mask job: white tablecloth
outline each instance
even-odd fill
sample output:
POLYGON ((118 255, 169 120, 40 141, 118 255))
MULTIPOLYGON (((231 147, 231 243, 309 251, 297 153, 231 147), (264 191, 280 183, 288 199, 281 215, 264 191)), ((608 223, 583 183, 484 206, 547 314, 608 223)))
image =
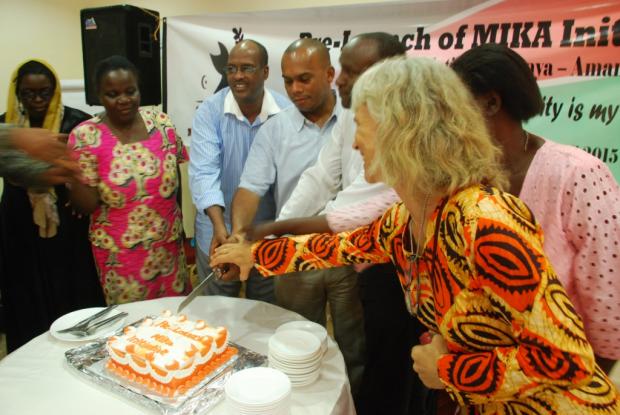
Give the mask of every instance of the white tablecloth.
MULTIPOLYGON (((45 415, 60 414, 115 415, 153 413, 149 410, 88 380, 68 365, 64 355, 66 350, 81 345, 86 342, 65 342, 57 340, 47 331, 0 361, 0 415, 25 415, 30 414, 45 415)), ((278 326, 286 322, 304 319, 297 314, 266 303, 242 299, 222 297, 197 297, 183 312, 193 319, 201 318, 211 324, 228 327, 231 333, 231 340, 245 347, 266 355, 268 350, 268 340, 278 326)), ((342 356, 336 344, 330 339, 318 382, 305 387, 292 389, 292 415, 355 414, 342 356)), ((128 312, 127 322, 133 322, 147 315, 159 314, 164 308, 175 311, 182 298, 172 297, 123 305, 118 308, 128 312)), ((208 414, 219 415, 226 414, 226 406, 222 401, 208 414)))

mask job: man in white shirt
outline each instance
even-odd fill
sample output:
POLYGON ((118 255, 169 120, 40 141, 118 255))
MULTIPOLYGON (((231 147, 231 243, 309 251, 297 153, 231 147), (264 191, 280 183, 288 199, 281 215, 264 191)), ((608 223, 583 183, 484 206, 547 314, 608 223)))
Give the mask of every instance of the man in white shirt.
MULTIPOLYGON (((359 276, 359 293, 363 307, 366 343, 365 369, 359 392, 355 397, 358 415, 390 413, 399 415, 424 413, 421 400, 424 389, 411 368, 409 353, 410 348, 417 343, 423 327, 407 312, 398 278, 392 264, 383 264, 366 268, 359 276)), ((330 212, 345 206, 364 202, 381 192, 390 191, 383 183, 368 184, 364 177, 363 161, 358 151, 352 148, 356 129, 352 111, 344 110, 333 130, 330 139, 320 151, 317 162, 303 173, 297 186, 280 212, 278 220, 290 219, 330 212)), ((340 57, 341 71, 336 81, 339 91, 342 106, 347 109, 351 107, 351 94, 354 83, 363 72, 378 61, 393 56, 404 55, 405 49, 392 35, 385 33, 364 33, 353 38, 343 49, 340 57)), ((309 232, 321 231, 323 229, 313 229, 309 232)))

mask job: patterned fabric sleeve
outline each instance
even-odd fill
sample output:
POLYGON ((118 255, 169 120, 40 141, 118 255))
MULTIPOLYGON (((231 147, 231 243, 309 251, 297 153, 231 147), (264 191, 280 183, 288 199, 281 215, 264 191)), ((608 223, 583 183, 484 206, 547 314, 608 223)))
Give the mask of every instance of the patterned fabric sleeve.
POLYGON ((541 232, 532 215, 522 202, 509 196, 497 196, 479 203, 477 213, 464 220, 456 220, 450 223, 462 223, 465 244, 454 245, 467 260, 466 268, 472 273, 461 281, 467 295, 458 295, 467 300, 453 308, 452 315, 444 315, 448 331, 443 330, 449 343, 472 346, 478 352, 468 352, 458 347, 448 347, 452 351, 438 359, 439 374, 448 391, 459 404, 476 405, 518 399, 556 387, 569 391, 591 381, 595 366, 592 349, 586 339, 583 324, 550 266, 542 249, 541 232), (465 341, 462 336, 464 332, 472 334, 465 341), (480 312, 485 309, 494 311, 480 312))
POLYGON ((189 160, 188 154, 182 140, 176 131, 176 129, 171 119, 166 113, 153 110, 153 120, 158 128, 164 136, 166 142, 174 146, 177 163, 180 164, 189 160))
POLYGON ((82 178, 88 186, 97 187, 100 181, 98 170, 98 161, 97 156, 94 151, 101 143, 101 131, 95 123, 88 121, 73 129, 70 134, 67 145, 77 156, 78 163, 81 171, 82 178))
POLYGON ((259 241, 252 245, 252 255, 258 271, 265 276, 278 275, 291 272, 326 268, 367 262, 380 263, 389 263, 391 253, 390 242, 398 233, 398 217, 400 213, 401 205, 397 205, 386 212, 382 217, 368 225, 349 232, 344 232, 336 234, 315 234, 259 241))

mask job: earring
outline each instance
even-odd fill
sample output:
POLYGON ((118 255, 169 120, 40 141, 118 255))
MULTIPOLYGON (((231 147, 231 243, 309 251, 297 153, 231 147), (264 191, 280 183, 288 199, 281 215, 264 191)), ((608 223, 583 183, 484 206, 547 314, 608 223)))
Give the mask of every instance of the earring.
POLYGON ((497 107, 497 102, 496 98, 493 97, 492 99, 491 97, 487 103, 487 113, 490 115, 492 115, 496 113, 497 107))
POLYGON ((528 132, 524 130, 524 152, 527 152, 529 141, 530 136, 528 132))

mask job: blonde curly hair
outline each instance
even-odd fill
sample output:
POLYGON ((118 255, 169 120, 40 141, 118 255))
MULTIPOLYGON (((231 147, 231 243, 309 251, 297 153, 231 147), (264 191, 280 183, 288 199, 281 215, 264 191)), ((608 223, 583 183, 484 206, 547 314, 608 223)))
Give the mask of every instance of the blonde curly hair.
POLYGON ((487 130, 485 121, 473 97, 455 72, 447 66, 429 58, 399 58, 386 59, 375 65, 360 76, 353 88, 353 111, 366 104, 370 116, 379 124, 375 140, 375 157, 370 166, 371 173, 378 174, 385 183, 391 186, 412 186, 418 192, 438 191, 449 194, 457 189, 479 183, 487 184, 501 188, 506 186, 507 180, 501 165, 501 151, 493 142, 487 130))

